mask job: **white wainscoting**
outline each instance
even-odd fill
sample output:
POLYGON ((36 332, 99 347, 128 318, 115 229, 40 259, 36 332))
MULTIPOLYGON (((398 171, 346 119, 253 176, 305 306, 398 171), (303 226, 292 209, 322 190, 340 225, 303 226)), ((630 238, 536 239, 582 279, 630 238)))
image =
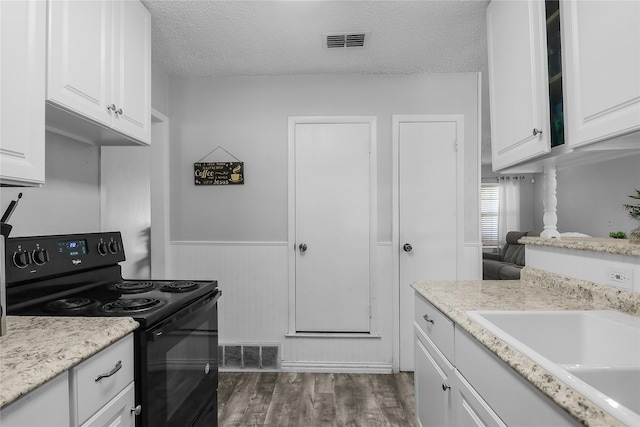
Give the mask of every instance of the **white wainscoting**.
POLYGON ((172 264, 170 270, 173 279, 218 279, 218 287, 223 291, 218 305, 219 327, 219 340, 220 344, 245 343, 282 343, 288 324, 288 255, 286 242, 171 242, 172 264))
POLYGON ((288 246, 286 242, 180 242, 171 242, 171 277, 182 279, 217 279, 222 293, 219 308, 220 344, 248 343, 281 343, 281 365, 283 370, 326 372, 391 372, 393 333, 392 329, 393 293, 391 266, 392 246, 386 241, 377 245, 378 265, 377 289, 372 290, 372 337, 352 337, 302 336, 288 337, 288 246))

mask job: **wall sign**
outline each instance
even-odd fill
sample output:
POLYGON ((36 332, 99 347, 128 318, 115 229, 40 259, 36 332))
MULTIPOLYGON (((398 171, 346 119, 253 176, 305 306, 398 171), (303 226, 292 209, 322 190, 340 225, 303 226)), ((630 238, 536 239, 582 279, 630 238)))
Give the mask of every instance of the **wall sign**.
POLYGON ((243 162, 198 162, 194 164, 194 181, 195 185, 240 185, 244 184, 244 167, 243 162))
POLYGON ((244 163, 237 158, 222 147, 218 146, 194 164, 194 185, 244 185, 244 163), (221 149, 238 161, 234 162, 201 162, 218 149, 221 149))

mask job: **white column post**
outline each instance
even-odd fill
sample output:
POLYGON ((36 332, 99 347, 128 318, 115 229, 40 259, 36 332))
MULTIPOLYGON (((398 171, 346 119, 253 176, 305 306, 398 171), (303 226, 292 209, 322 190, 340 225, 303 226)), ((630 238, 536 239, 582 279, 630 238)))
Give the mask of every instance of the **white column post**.
POLYGON ((544 176, 543 187, 544 195, 543 200, 544 212, 543 219, 544 229, 540 236, 544 238, 561 238, 560 234, 557 230, 557 188, 556 167, 555 163, 546 163, 544 167, 544 176))

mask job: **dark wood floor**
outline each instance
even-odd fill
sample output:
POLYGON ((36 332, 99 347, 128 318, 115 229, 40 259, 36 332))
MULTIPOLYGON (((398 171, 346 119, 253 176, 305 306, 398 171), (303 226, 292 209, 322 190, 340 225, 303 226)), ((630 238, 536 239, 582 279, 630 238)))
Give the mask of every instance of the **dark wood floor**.
POLYGON ((221 372, 219 378, 218 405, 218 421, 220 427, 241 426, 273 426, 310 427, 333 426, 389 426, 416 427, 413 381, 413 373, 404 373, 384 375, 348 374, 284 373, 280 372, 242 373, 221 372))

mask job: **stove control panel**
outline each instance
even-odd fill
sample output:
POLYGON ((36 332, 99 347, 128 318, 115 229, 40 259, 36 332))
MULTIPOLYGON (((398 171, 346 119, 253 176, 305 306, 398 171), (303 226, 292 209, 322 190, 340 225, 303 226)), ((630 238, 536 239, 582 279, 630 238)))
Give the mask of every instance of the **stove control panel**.
POLYGON ((125 255, 120 232, 107 232, 103 233, 95 233, 60 235, 7 238, 5 252, 6 280, 8 286, 14 283, 57 275, 61 275, 94 268, 117 264, 125 260, 125 255))

